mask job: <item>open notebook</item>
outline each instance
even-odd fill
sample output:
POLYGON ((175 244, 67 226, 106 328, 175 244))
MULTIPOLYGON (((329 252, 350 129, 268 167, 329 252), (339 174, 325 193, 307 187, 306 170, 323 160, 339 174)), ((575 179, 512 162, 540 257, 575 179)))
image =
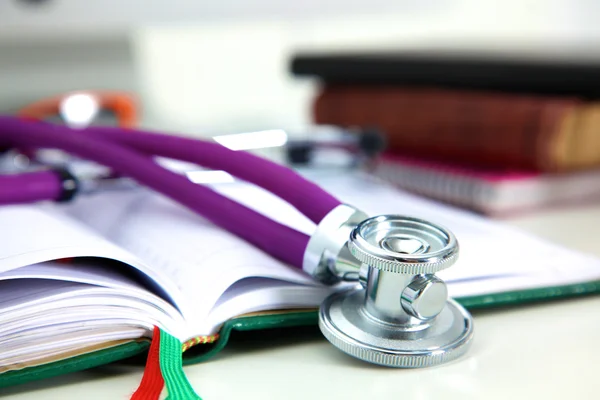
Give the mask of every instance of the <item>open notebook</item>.
MULTIPOLYGON (((132 351, 121 351, 125 343, 139 343, 140 338, 149 337, 155 324, 183 341, 196 336, 222 332, 230 321, 246 321, 251 326, 254 317, 238 318, 246 314, 266 310, 315 309, 327 295, 341 287, 326 287, 317 283, 300 271, 284 264, 163 197, 142 188, 81 198, 69 205, 6 206, 0 208, 0 239, 0 386, 85 368, 131 355, 132 351)), ((455 266, 438 274, 448 282, 450 294, 468 307, 485 306, 597 291, 600 277, 600 260, 553 245, 511 228, 405 193, 359 174, 340 176, 331 174, 311 177, 340 198, 372 214, 401 213, 422 217, 444 225, 455 233, 461 246, 461 254, 455 266)), ((310 233, 315 226, 283 201, 259 188, 240 182, 213 185, 216 190, 301 231, 310 233)), ((282 313, 271 326, 290 325, 290 318, 298 318, 298 313, 282 313)), ((295 322, 315 323, 313 317, 295 322)), ((145 346, 137 346, 133 353, 145 350, 145 346)))

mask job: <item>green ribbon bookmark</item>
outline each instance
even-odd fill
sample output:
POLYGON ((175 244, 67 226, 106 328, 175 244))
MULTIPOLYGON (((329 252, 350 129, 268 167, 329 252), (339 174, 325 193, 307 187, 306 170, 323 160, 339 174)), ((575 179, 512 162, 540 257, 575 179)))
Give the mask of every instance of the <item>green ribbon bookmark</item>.
POLYGON ((166 386, 168 396, 166 400, 203 400, 195 392, 192 386, 185 375, 182 364, 182 345, 180 341, 161 329, 160 336, 160 355, 159 359, 161 372, 166 386))

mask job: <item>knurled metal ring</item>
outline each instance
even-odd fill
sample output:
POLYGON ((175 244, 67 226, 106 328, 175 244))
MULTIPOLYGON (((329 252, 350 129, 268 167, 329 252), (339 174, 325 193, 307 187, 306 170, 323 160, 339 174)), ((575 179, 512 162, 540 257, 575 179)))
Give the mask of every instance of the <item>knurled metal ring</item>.
POLYGON ((363 263, 380 270, 405 274, 421 274, 434 273, 449 267, 456 261, 459 251, 458 242, 452 233, 439 225, 418 218, 396 215, 383 215, 367 219, 354 228, 350 235, 348 246, 353 256, 363 263))

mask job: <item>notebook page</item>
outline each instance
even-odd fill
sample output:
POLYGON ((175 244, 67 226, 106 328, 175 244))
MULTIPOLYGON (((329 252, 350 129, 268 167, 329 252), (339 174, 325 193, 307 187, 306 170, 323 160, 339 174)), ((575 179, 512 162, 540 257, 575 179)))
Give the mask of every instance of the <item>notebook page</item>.
MULTIPOLYGON (((493 221, 463 210, 399 190, 364 173, 359 172, 341 174, 337 171, 319 171, 309 170, 303 174, 317 183, 344 202, 355 206, 371 215, 388 214, 401 214, 423 218, 447 227, 456 235, 460 245, 460 256, 454 266, 437 274, 449 283, 449 292, 454 297, 476 295, 537 287, 562 285, 600 279, 600 260, 596 257, 583 254, 549 242, 512 227, 493 221)), ((269 215, 301 231, 308 231, 306 223, 298 217, 296 211, 272 205, 280 200, 264 192, 259 196, 243 196, 242 194, 261 190, 239 183, 235 185, 222 185, 218 190, 264 214, 269 215), (261 202, 251 202, 252 197, 260 198, 261 202), (285 210, 285 214, 275 214, 285 210)))
POLYGON ((460 255, 456 264, 447 270, 442 271, 437 274, 448 282, 450 294, 456 297, 530 288, 574 283, 600 279, 600 262, 598 258, 577 252, 541 239, 512 227, 479 216, 457 208, 401 191, 361 173, 341 176, 324 173, 310 177, 339 198, 363 210, 371 215, 384 214, 403 214, 418 217, 435 222, 450 229, 458 239, 460 247, 460 255))
POLYGON ((136 298, 165 314, 172 320, 181 320, 182 316, 172 305, 161 298, 151 293, 136 281, 110 267, 92 264, 93 262, 86 260, 85 262, 69 263, 48 262, 31 265, 0 273, 0 281, 29 279, 29 282, 44 280, 79 283, 100 287, 114 289, 116 294, 136 298))
POLYGON ((129 317, 120 304, 115 307, 109 304, 115 297, 93 297, 94 289, 86 285, 56 281, 32 279, 20 279, 13 281, 0 281, 0 348, 0 371, 11 369, 23 363, 40 359, 49 353, 58 354, 66 351, 116 340, 139 338, 151 332, 154 321, 140 316, 139 310, 129 317), (55 301, 60 299, 79 298, 86 298, 89 304, 84 307, 73 306, 55 301))
POLYGON ((237 282, 225 291, 210 313, 209 317, 204 325, 199 328, 210 331, 215 331, 217 327, 234 316, 246 313, 261 311, 265 310, 265 304, 271 304, 270 309, 280 309, 317 308, 327 296, 333 292, 332 288, 328 287, 302 286, 297 284, 270 279, 260 278, 248 278, 237 282))
POLYGON ((148 278, 148 282, 162 297, 169 298, 177 305, 179 295, 170 280, 156 272, 146 267, 132 254, 116 246, 78 222, 58 212, 58 208, 53 205, 16 205, 0 207, 0 258, 0 273, 10 271, 21 267, 64 258, 83 257, 97 257, 120 261, 135 268, 148 278))
POLYGON ((52 279, 26 278, 5 279, 0 279, 0 335, 0 345, 3 349, 0 359, 6 358, 8 349, 21 350, 23 346, 36 348, 41 340, 49 339, 49 343, 63 339, 68 335, 76 335, 84 331, 93 331, 97 329, 118 329, 132 327, 145 330, 144 334, 149 335, 155 325, 167 330, 181 340, 186 340, 191 336, 181 316, 175 313, 171 315, 153 301, 135 292, 128 292, 98 286, 52 279))
MULTIPOLYGON (((166 275, 176 283, 194 317, 189 320, 203 321, 225 290, 241 279, 252 277, 265 277, 312 286, 322 286, 298 269, 285 265, 267 254, 183 207, 160 195, 144 189, 137 189, 132 191, 105 193, 83 199, 64 209, 68 214, 82 221, 110 239, 114 243, 137 255, 148 265, 166 275)), ((278 217, 286 218, 288 209, 275 198, 274 208, 279 211, 278 217)), ((255 192, 250 188, 237 191, 241 197, 251 198, 255 192)), ((273 204, 273 196, 269 194, 267 207, 273 204)), ((263 196, 258 203, 265 201, 263 196)))
MULTIPOLYGON (((598 258, 577 252, 536 237, 512 227, 487 219, 466 211, 401 191, 362 172, 341 174, 337 171, 310 171, 304 174, 346 203, 354 205, 371 215, 386 214, 403 214, 418 217, 438 223, 450 229, 457 237, 461 248, 458 262, 450 269, 440 272, 440 276, 448 282, 451 295, 457 297, 548 286, 562 285, 600 279, 600 262, 598 258)), ((297 216, 297 211, 274 205, 280 200, 264 191, 246 184, 219 185, 218 190, 262 213, 302 231, 310 233, 305 222, 297 216), (264 192, 259 195, 247 195, 258 191, 264 192), (253 198, 260 198, 261 202, 252 202, 253 198)))
MULTIPOLYGON (((451 207, 436 203, 408 193, 402 192, 388 185, 361 174, 343 174, 327 172, 307 176, 346 203, 353 205, 370 215, 391 214, 400 214, 418 217, 440 224, 451 230, 457 237, 461 247, 461 253, 456 266, 443 273, 449 281, 459 281, 507 276, 520 276, 548 270, 548 264, 539 262, 541 254, 550 259, 562 260, 579 254, 536 238, 518 230, 451 207), (519 254, 518 262, 510 262, 510 253, 519 254)), ((242 183, 218 186, 218 191, 260 212, 303 232, 310 234, 314 229, 314 224, 311 230, 295 209, 281 206, 282 201, 264 190, 242 183)), ((589 260, 584 265, 590 265, 589 260)))

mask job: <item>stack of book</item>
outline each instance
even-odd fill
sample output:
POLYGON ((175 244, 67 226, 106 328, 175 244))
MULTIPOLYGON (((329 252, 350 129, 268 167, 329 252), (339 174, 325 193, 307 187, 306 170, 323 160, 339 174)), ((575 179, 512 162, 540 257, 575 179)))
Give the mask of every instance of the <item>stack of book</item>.
POLYGON ((291 62, 294 74, 317 76, 325 83, 314 103, 314 119, 317 124, 378 127, 387 135, 389 151, 374 167, 373 172, 407 190, 487 214, 499 216, 545 207, 600 199, 600 101, 600 67, 589 63, 532 61, 460 55, 396 54, 299 55, 291 62))

